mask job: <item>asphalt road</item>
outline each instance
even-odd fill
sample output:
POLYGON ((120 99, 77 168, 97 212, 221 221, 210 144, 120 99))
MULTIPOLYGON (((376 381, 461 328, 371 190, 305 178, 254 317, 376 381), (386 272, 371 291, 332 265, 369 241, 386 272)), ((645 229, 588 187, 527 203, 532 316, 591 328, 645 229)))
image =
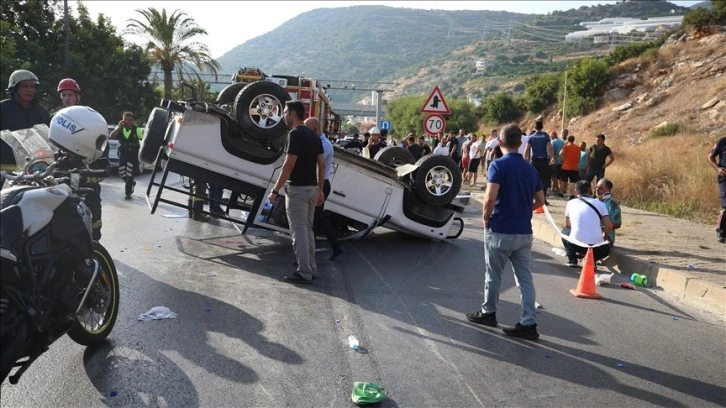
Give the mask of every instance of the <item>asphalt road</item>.
MULTIPOLYGON (((227 222, 198 223, 186 218, 183 210, 167 206, 150 215, 139 184, 133 200, 124 200, 122 182, 116 177, 103 181, 104 214, 103 243, 116 260, 122 295, 119 319, 106 345, 88 350, 63 337, 29 369, 17 386, 2 384, 1 407, 90 407, 101 406, 168 407, 221 406, 294 407, 350 407, 353 381, 372 381, 387 389, 388 399, 379 406, 428 407, 523 406, 726 406, 726 340, 724 325, 702 320, 698 312, 665 300, 664 294, 651 290, 628 291, 617 286, 599 288, 604 300, 575 299, 567 290, 577 286, 578 271, 568 268, 546 246, 536 243, 533 258, 538 301, 545 307, 537 313, 541 339, 536 343, 509 338, 497 329, 468 324, 463 313, 478 310, 483 294, 483 249, 481 224, 474 209, 466 213, 467 228, 459 240, 435 243, 380 229, 376 237, 346 244, 339 260, 327 261, 328 252, 318 253, 319 276, 313 285, 290 285, 279 280, 292 270, 293 255, 288 237, 258 230, 241 237, 227 222), (179 315, 176 319, 141 322, 136 317, 154 306, 166 306, 179 315), (347 335, 356 334, 364 350, 358 353, 346 345, 347 335)), ((519 294, 511 274, 505 275, 498 312, 499 324, 515 324, 520 313, 519 294)))

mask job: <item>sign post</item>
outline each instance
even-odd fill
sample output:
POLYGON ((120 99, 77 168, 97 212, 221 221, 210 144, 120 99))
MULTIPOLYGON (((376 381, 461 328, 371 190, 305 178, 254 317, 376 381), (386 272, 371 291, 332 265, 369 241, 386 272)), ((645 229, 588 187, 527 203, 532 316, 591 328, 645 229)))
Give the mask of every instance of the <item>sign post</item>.
POLYGON ((442 115, 433 113, 428 115, 424 120, 424 129, 426 133, 433 134, 437 134, 444 131, 446 127, 446 120, 442 115))
POLYGON ((424 104, 420 110, 421 113, 428 113, 445 115, 449 115, 451 112, 441 92, 440 88, 436 86, 429 95, 424 104))
POLYGON ((437 135, 436 134, 444 131, 446 127, 446 121, 443 115, 449 115, 451 112, 443 96, 439 87, 436 85, 427 98, 424 104, 420 109, 420 112, 429 114, 424 120, 423 127, 426 133, 437 135))

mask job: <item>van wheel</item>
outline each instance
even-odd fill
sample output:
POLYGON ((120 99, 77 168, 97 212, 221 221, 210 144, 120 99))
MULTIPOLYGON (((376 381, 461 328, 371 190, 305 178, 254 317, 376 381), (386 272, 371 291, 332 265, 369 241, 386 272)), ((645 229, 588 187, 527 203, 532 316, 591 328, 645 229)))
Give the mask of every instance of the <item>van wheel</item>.
POLYGON ((215 103, 218 105, 222 105, 229 104, 235 102, 236 97, 240 90, 244 88, 248 83, 235 83, 229 85, 220 91, 215 103))
POLYGON ((246 86, 238 93, 234 103, 234 114, 243 131, 252 138, 259 141, 270 141, 280 138, 288 129, 283 119, 284 103, 291 99, 288 93, 281 86, 269 81, 256 81, 246 86))
POLYGON ((441 155, 427 155, 416 162, 417 168, 412 179, 414 190, 418 197, 426 204, 437 206, 442 206, 451 202, 456 196, 461 188, 462 180, 462 176, 458 166, 450 157, 441 155))
POLYGON ((155 162, 159 150, 163 144, 168 122, 168 112, 164 109, 157 107, 152 110, 144 132, 144 136, 141 142, 139 153, 139 158, 141 162, 151 164, 155 162))
POLYGON ((406 164, 415 164, 416 161, 414 157, 409 151, 402 147, 398 146, 390 146, 382 149, 375 155, 374 159, 377 161, 394 168, 406 164))

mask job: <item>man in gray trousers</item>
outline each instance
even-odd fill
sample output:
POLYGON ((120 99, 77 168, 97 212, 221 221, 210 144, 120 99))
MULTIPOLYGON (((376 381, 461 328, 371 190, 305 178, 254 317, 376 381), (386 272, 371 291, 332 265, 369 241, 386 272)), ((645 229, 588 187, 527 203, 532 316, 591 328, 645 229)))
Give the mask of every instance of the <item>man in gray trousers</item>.
POLYGON ((283 277, 286 282, 308 284, 312 283, 317 271, 315 256, 315 238, 313 229, 315 208, 317 204, 322 204, 324 200, 325 162, 323 148, 320 138, 308 127, 304 125, 304 105, 299 101, 288 101, 283 112, 285 122, 291 130, 288 136, 285 159, 279 176, 268 198, 271 204, 276 204, 280 188, 285 187, 286 197, 285 206, 292 237, 292 242, 297 264, 297 272, 283 277))

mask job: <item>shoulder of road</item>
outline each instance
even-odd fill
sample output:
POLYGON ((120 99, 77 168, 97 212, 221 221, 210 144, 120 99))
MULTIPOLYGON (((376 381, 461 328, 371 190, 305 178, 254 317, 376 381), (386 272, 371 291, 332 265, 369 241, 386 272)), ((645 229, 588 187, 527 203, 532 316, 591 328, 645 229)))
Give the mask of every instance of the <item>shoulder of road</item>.
MULTIPOLYGON (((646 275, 653 288, 670 292, 679 298, 684 299, 705 311, 722 316, 726 315, 726 245, 717 241, 714 226, 621 206, 623 225, 617 232, 615 244, 609 257, 598 268, 598 272, 615 272, 629 277, 634 273, 646 275)), ((563 248, 559 232, 547 220, 545 214, 533 214, 532 222, 534 237, 556 248, 563 248)), ((567 199, 548 198, 549 204, 547 208, 559 229, 564 225, 564 211, 567 199)), ((472 195, 468 203, 481 207, 484 192, 478 187, 465 186, 459 195, 472 195)))

